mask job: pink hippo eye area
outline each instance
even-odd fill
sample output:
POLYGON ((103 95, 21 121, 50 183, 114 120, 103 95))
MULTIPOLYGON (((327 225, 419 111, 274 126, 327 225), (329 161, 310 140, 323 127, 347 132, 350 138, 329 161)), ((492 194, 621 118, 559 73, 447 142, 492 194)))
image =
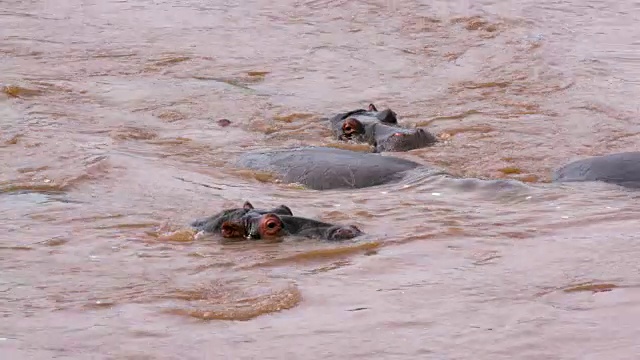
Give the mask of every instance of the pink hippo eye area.
POLYGON ((394 133, 393 136, 400 137, 404 136, 406 134, 402 133, 396 132, 398 133, 394 133))
POLYGON ((263 236, 269 237, 278 235, 282 229, 282 223, 280 219, 276 215, 272 214, 267 214, 260 220, 259 231, 262 237, 263 236))

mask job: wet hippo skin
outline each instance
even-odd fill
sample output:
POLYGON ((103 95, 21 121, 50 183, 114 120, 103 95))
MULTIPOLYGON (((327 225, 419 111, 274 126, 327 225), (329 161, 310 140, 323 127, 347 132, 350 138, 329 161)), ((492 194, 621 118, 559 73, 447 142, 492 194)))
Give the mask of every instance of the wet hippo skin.
POLYGON ((334 241, 351 239, 363 234, 355 225, 344 226, 331 224, 303 217, 293 216, 291 209, 285 205, 281 205, 270 210, 262 209, 255 209, 251 203, 247 201, 242 208, 227 209, 207 218, 194 221, 191 226, 200 231, 217 234, 227 239, 268 239, 281 238, 287 236, 299 236, 334 241))
POLYGON ((572 162, 560 168, 555 171, 552 178, 553 182, 586 182, 597 181, 609 183, 631 188, 640 188, 640 152, 625 152, 588 158, 572 162))
POLYGON ((401 152, 426 147, 437 143, 437 138, 426 130, 422 128, 411 129, 402 127, 398 124, 396 113, 389 109, 378 111, 374 104, 370 104, 368 110, 360 109, 338 114, 329 119, 330 126, 337 139, 344 141, 351 141, 359 143, 367 143, 375 147, 375 152, 401 152))
POLYGON ((280 176, 282 181, 286 183, 299 183, 311 189, 319 190, 355 188, 361 188, 384 184, 401 179, 406 171, 422 165, 408 160, 378 154, 358 152, 334 148, 322 147, 302 147, 304 148, 274 150, 270 151, 245 153, 239 157, 237 164, 242 167, 254 170, 271 172, 280 176))

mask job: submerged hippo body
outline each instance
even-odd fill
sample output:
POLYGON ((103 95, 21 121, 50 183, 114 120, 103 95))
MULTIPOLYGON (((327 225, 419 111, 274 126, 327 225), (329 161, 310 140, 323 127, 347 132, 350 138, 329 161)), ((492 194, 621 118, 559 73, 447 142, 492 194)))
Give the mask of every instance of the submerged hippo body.
POLYGON ((190 224, 197 230, 209 233, 218 234, 227 239, 239 239, 243 238, 254 239, 268 239, 281 238, 285 236, 299 236, 334 241, 351 239, 363 234, 356 226, 351 225, 347 226, 335 225, 301 217, 294 216, 290 208, 284 205, 279 206, 270 210, 260 209, 255 209, 251 203, 247 201, 242 208, 227 209, 207 218, 197 220, 190 224))
POLYGON ((299 183, 311 189, 320 190, 369 187, 388 183, 402 178, 405 172, 421 165, 408 160, 378 154, 357 152, 335 148, 321 147, 305 147, 303 148, 275 150, 271 151, 248 153, 241 155, 238 161, 239 166, 255 170, 272 172, 280 176, 282 181, 286 183, 299 183))
POLYGON ((329 119, 331 128, 338 140, 369 144, 375 147, 375 152, 401 152, 431 146, 437 142, 437 138, 426 130, 422 128, 410 129, 402 127, 398 124, 396 113, 389 109, 378 111, 374 105, 370 104, 368 110, 360 109, 344 113, 340 113, 329 119))
POLYGON ((640 188, 640 152, 626 152, 588 158, 572 162, 556 170, 553 175, 552 180, 555 182, 586 182, 597 181, 609 183, 631 188, 640 188))

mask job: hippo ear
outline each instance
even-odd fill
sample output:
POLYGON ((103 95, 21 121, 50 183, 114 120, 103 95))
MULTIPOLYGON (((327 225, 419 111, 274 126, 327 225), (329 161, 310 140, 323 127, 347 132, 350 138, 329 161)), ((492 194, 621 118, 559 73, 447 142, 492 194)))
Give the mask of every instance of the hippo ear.
POLYGON ((373 111, 377 112, 378 111, 374 104, 372 103, 370 103, 368 107, 368 111, 373 111))
POLYGON ((391 124, 397 124, 397 118, 395 112, 389 109, 387 109, 377 113, 376 116, 381 122, 391 124))
POLYGON ((291 210, 288 206, 284 205, 281 205, 276 208, 273 212, 277 214, 286 214, 292 216, 293 214, 291 210))
POLYGON ((246 201, 243 206, 243 209, 246 210, 250 210, 254 209, 253 205, 248 201, 246 201))

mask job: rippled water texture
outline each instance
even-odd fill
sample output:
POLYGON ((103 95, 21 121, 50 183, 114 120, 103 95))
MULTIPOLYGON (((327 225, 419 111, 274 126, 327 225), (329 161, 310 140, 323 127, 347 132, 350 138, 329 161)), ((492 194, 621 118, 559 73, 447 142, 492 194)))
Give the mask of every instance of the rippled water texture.
POLYGON ((573 159, 638 148, 640 126, 638 122, 640 9, 636 2, 575 0, 469 1, 252 0, 246 1, 55 1, 3 0, 0 5, 0 261, 0 353, 3 359, 548 359, 637 359, 640 347, 639 193, 603 184, 549 184, 551 170, 573 159), (230 161, 244 151, 302 145, 338 146, 321 117, 370 104, 395 109, 404 125, 425 126, 444 140, 434 147, 394 155, 441 168, 469 180, 428 176, 420 171, 398 183, 361 190, 320 192, 278 183, 268 175, 235 169, 230 161), (367 236, 340 244, 294 239, 279 243, 221 243, 211 238, 198 238, 185 227, 192 220, 247 201, 262 209, 286 203, 298 215, 359 226, 367 236))

